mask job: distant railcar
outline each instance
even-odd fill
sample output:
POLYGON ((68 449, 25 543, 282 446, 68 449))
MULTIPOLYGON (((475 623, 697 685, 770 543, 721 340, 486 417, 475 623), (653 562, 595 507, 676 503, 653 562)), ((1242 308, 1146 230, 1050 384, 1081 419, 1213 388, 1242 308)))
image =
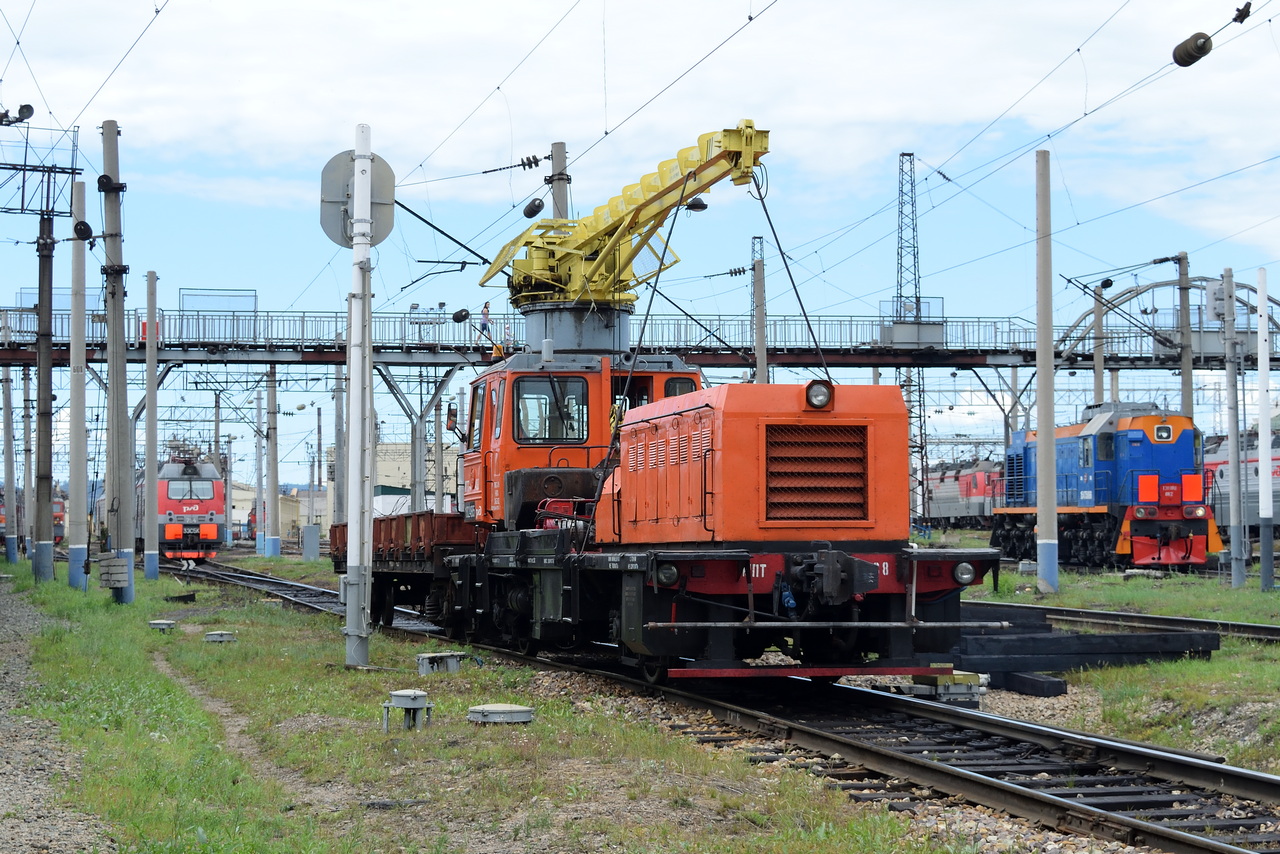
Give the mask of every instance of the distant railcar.
POLYGON ((925 519, 930 525, 947 528, 988 529, 992 526, 993 511, 998 493, 1002 487, 1003 462, 987 459, 955 462, 938 462, 929 466, 925 487, 925 519))
MULTIPOLYGON (((1241 463, 1241 476, 1240 481, 1242 517, 1240 523, 1248 537, 1257 537, 1259 525, 1260 448, 1258 433, 1252 432, 1240 436, 1239 452, 1241 463)), ((1226 435, 1206 437, 1204 458, 1206 482, 1209 493, 1209 501, 1217 518, 1229 519, 1230 496, 1229 481, 1229 449, 1226 435)), ((1271 481, 1273 509, 1280 506, 1280 433, 1272 437, 1272 476, 1271 481)))
MULTIPOLYGON (((1202 435, 1188 416, 1158 408, 1152 403, 1114 403, 1086 407, 1083 422, 1058 428, 1055 433, 1058 557, 1060 564, 1100 566, 1121 565, 1189 568, 1205 564, 1208 556, 1222 549, 1222 542, 1206 495, 1202 435)), ((995 510, 990 545, 1000 548, 1005 558, 1036 559, 1037 432, 1018 431, 1006 453, 1003 495, 995 510)))
MULTIPOLYGON (((55 544, 62 542, 65 536, 65 500, 60 497, 53 497, 51 504, 53 527, 53 539, 55 544)), ((5 536, 7 529, 7 520, 5 504, 0 503, 0 536, 5 536)))

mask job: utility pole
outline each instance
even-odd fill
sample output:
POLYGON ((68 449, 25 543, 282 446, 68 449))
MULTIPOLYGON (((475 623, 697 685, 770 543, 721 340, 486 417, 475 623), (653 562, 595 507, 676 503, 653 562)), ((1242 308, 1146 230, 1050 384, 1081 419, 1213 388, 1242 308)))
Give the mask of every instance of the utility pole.
POLYGON ((351 386, 348 398, 348 411, 351 434, 347 436, 348 460, 347 530, 348 540, 346 586, 346 665, 368 665, 369 653, 372 548, 373 450, 375 444, 370 340, 371 326, 370 252, 372 244, 372 167, 371 132, 368 125, 360 124, 356 130, 351 187, 350 238, 352 249, 353 290, 349 297, 348 380, 351 386))
POLYGON ((424 454, 425 448, 425 426, 426 412, 420 408, 416 411, 407 409, 410 420, 410 512, 417 513, 426 509, 425 492, 426 479, 425 474, 426 463, 424 454))
MULTIPOLYGON (((0 203, 0 212, 39 214, 38 236, 35 242, 38 260, 38 288, 36 309, 36 439, 35 462, 32 468, 29 436, 24 481, 27 494, 22 516, 26 526, 21 533, 28 538, 28 551, 36 583, 54 578, 52 500, 53 379, 52 320, 53 260, 56 243, 53 226, 55 216, 71 214, 70 210, 57 211, 55 201, 63 197, 65 190, 59 183, 72 180, 79 170, 75 168, 77 130, 61 135, 71 145, 67 151, 60 151, 56 142, 46 150, 36 151, 25 123, 35 114, 31 105, 23 104, 14 115, 7 110, 0 112, 0 126, 17 129, 22 133, 21 150, 5 157, 6 163, 0 165, 0 172, 19 174, 15 183, 22 188, 0 203), (70 157, 71 167, 62 167, 54 164, 64 157, 70 157)), ((17 525, 16 486, 11 482, 6 484, 13 510, 9 513, 10 524, 17 525)), ((11 175, 2 179, 7 183, 16 176, 11 175)))
POLYGON ((33 460, 32 429, 32 405, 30 367, 23 366, 23 388, 24 460, 24 499, 22 511, 22 532, 25 550, 29 559, 32 554, 32 513, 34 505, 35 482, 33 460))
POLYGON ((333 156, 322 172, 321 226, 335 243, 352 248, 352 290, 348 302, 347 364, 350 387, 347 403, 350 431, 345 443, 348 447, 346 511, 348 536, 347 572, 343 579, 346 608, 346 665, 367 666, 369 653, 373 518, 372 505, 375 470, 376 417, 373 410, 371 332, 371 247, 389 235, 394 216, 394 173, 386 162, 372 153, 370 126, 357 124, 354 148, 333 156))
POLYGON ((147 271, 147 320, 145 340, 146 356, 146 421, 144 467, 144 517, 142 524, 144 535, 144 578, 148 580, 159 580, 159 517, 158 472, 159 455, 158 444, 158 334, 156 305, 157 293, 157 277, 155 271, 147 271))
POLYGON ((1225 268, 1222 280, 1223 331, 1225 344, 1226 378, 1228 395, 1229 521, 1232 588, 1242 588, 1246 582, 1245 549, 1241 482, 1240 425, 1237 362, 1238 356, 1238 344, 1235 325, 1236 301, 1235 287, 1231 268, 1225 268))
POLYGON ((1188 254, 1184 251, 1174 256, 1178 264, 1179 318, 1181 329, 1180 361, 1181 387, 1181 403, 1182 413, 1189 418, 1194 418, 1194 394, 1191 310, 1188 254))
MULTIPOLYGON (((315 464, 316 488, 320 488, 324 482, 324 465, 322 415, 322 407, 316 406, 316 460, 315 464)), ((311 517, 308 524, 318 524, 319 520, 315 511, 314 491, 313 491, 310 511, 311 517)))
POLYGON ((756 360, 755 375, 755 382, 765 384, 769 383, 769 376, 767 362, 766 313, 763 249, 763 236, 754 236, 752 240, 753 308, 755 356, 756 360))
POLYGON ((445 495, 443 427, 441 395, 437 394, 434 409, 434 454, 435 490, 433 508, 435 513, 440 514, 444 512, 444 499, 445 495))
POLYGON ((334 488, 331 517, 332 524, 346 524, 346 467, 345 454, 346 442, 344 422, 345 399, 342 366, 334 366, 334 398, 335 408, 334 412, 335 432, 334 443, 335 447, 334 458, 334 488))
MULTIPOLYGON (((898 257, 897 285, 893 316, 898 322, 920 324, 922 320, 922 305, 919 282, 919 250, 916 203, 914 153, 902 152, 899 162, 898 257)), ((896 382, 902 389, 908 413, 910 453, 917 474, 911 478, 911 512, 913 519, 924 515, 927 496, 928 459, 926 438, 927 422, 923 367, 896 368, 896 382)))
POLYGON ((3 417, 5 440, 5 457, 4 462, 6 519, 5 536, 5 549, 6 559, 9 564, 18 563, 18 535, 19 529, 17 509, 18 505, 18 492, 16 482, 16 438, 14 428, 12 400, 12 380, 10 367, 6 364, 0 371, 0 381, 3 385, 3 417))
POLYGON ((1093 358, 1094 404, 1100 404, 1104 402, 1105 351, 1105 338, 1104 329, 1105 307, 1103 291, 1112 286, 1113 281, 1108 278, 1099 283, 1093 290, 1094 301, 1093 334, 1093 358))
POLYGON ((233 497, 234 487, 232 469, 233 469, 232 442, 236 437, 229 434, 226 438, 226 452, 225 465, 223 470, 224 486, 224 501, 225 505, 224 514, 225 521, 224 532, 224 544, 227 549, 232 548, 234 540, 233 527, 233 497))
POLYGON ((101 584, 111 589, 116 603, 130 604, 134 601, 133 470, 135 441, 130 428, 127 389, 127 366, 124 327, 126 294, 124 280, 129 268, 123 263, 121 201, 126 185, 119 181, 119 130, 116 121, 109 120, 102 123, 104 173, 98 177, 98 189, 103 195, 104 227, 104 262, 102 271, 106 278, 108 400, 108 440, 112 451, 107 476, 111 486, 107 511, 109 554, 99 560, 101 584))
MULTIPOLYGON (((87 357, 85 337, 86 309, 85 243, 83 237, 72 242, 69 408, 69 466, 67 508, 65 523, 68 547, 68 584, 74 588, 87 590, 88 548, 88 460, 85 395, 87 357)), ((77 181, 72 183, 72 218, 77 227, 85 220, 85 182, 77 181)))
POLYGON ((1259 535, 1261 590, 1266 593, 1274 589, 1274 514, 1272 484, 1272 410, 1269 384, 1271 336, 1270 329, 1270 307, 1267 286, 1267 270, 1260 267, 1257 280, 1258 314, 1257 359, 1258 367, 1259 431, 1259 535))
POLYGON ((267 384, 267 430, 266 435, 267 465, 267 494, 265 499, 268 506, 266 512, 268 529, 265 545, 265 557, 280 557, 280 512, 278 466, 277 391, 275 364, 268 367, 267 384))
POLYGON ((37 434, 35 512, 33 518, 34 550, 32 554, 32 568, 36 582, 53 581, 52 466, 52 310, 54 246, 52 204, 53 181, 46 179, 43 184, 46 197, 41 211, 37 249, 39 259, 37 337, 37 379, 36 424, 37 434))
POLYGON ((571 180, 567 172, 567 150, 564 142, 554 142, 551 148, 551 175, 545 179, 552 187, 553 217, 557 219, 568 219, 568 185, 571 180))
POLYGON ((256 453, 255 502, 255 538, 256 554, 261 555, 266 555, 266 514, 264 504, 263 477, 264 473, 263 464, 264 440, 265 433, 263 415, 262 391, 259 387, 256 396, 255 453, 256 453))
POLYGON ((1056 475, 1056 430, 1054 404, 1054 366, 1052 296, 1052 256, 1049 151, 1039 149, 1036 153, 1037 287, 1036 410, 1037 426, 1036 454, 1037 480, 1037 579, 1041 592, 1058 592, 1058 541, 1056 475))

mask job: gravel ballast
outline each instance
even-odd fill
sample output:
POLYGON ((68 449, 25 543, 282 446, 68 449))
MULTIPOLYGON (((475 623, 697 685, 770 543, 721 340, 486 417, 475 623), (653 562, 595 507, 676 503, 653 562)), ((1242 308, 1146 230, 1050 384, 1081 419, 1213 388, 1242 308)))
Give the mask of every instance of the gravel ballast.
POLYGON ((93 817, 69 808, 63 801, 68 781, 79 777, 80 758, 61 741, 57 724, 30 716, 25 710, 35 678, 30 665, 30 640, 48 619, 28 603, 25 596, 13 593, 11 581, 0 581, 0 757, 0 849, 6 853, 75 854, 79 852, 117 852, 117 847, 106 826, 93 817))

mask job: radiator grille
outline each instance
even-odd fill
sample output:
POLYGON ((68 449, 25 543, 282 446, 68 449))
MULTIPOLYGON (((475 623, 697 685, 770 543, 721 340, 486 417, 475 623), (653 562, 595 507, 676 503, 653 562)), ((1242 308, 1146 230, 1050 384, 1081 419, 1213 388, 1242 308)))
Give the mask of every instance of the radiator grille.
POLYGON ((766 425, 766 520, 866 520, 868 516, 868 464, 867 427, 858 425, 766 425))

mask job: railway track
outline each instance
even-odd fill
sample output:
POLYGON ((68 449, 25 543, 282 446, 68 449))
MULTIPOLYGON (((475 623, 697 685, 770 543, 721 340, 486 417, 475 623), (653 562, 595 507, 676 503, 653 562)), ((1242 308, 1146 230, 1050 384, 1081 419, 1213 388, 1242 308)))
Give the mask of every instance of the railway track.
MULTIPOLYGON (((537 666, 555 666, 602 675, 712 713, 730 727, 783 740, 829 759, 814 762, 814 769, 853 800, 882 802, 906 810, 923 797, 938 793, 1004 811, 1062 831, 1133 845, 1152 846, 1174 854, 1280 852, 1280 777, 1225 765, 1219 759, 1004 718, 873 690, 795 680, 781 699, 775 680, 734 680, 734 685, 693 679, 679 688, 655 687, 598 667, 536 659, 537 666)), ((344 614, 336 592, 221 565, 206 566, 174 574, 247 587, 306 608, 344 614)), ((397 631, 411 635, 434 634, 438 628, 410 612, 397 611, 397 631)), ((698 732, 698 738, 731 740, 734 736, 698 732)), ((518 660, 529 660, 508 650, 492 650, 518 660)), ((770 755, 757 753, 752 761, 770 761, 770 755)))
POLYGON ((1143 631, 1208 631, 1230 636, 1273 643, 1280 642, 1280 626, 1251 623, 1239 623, 1215 620, 1116 612, 1013 603, 994 602, 983 600, 972 604, 981 606, 985 612, 998 611, 1007 612, 1009 621, 1016 622, 1044 618, 1056 626, 1065 629, 1081 629, 1143 631))

